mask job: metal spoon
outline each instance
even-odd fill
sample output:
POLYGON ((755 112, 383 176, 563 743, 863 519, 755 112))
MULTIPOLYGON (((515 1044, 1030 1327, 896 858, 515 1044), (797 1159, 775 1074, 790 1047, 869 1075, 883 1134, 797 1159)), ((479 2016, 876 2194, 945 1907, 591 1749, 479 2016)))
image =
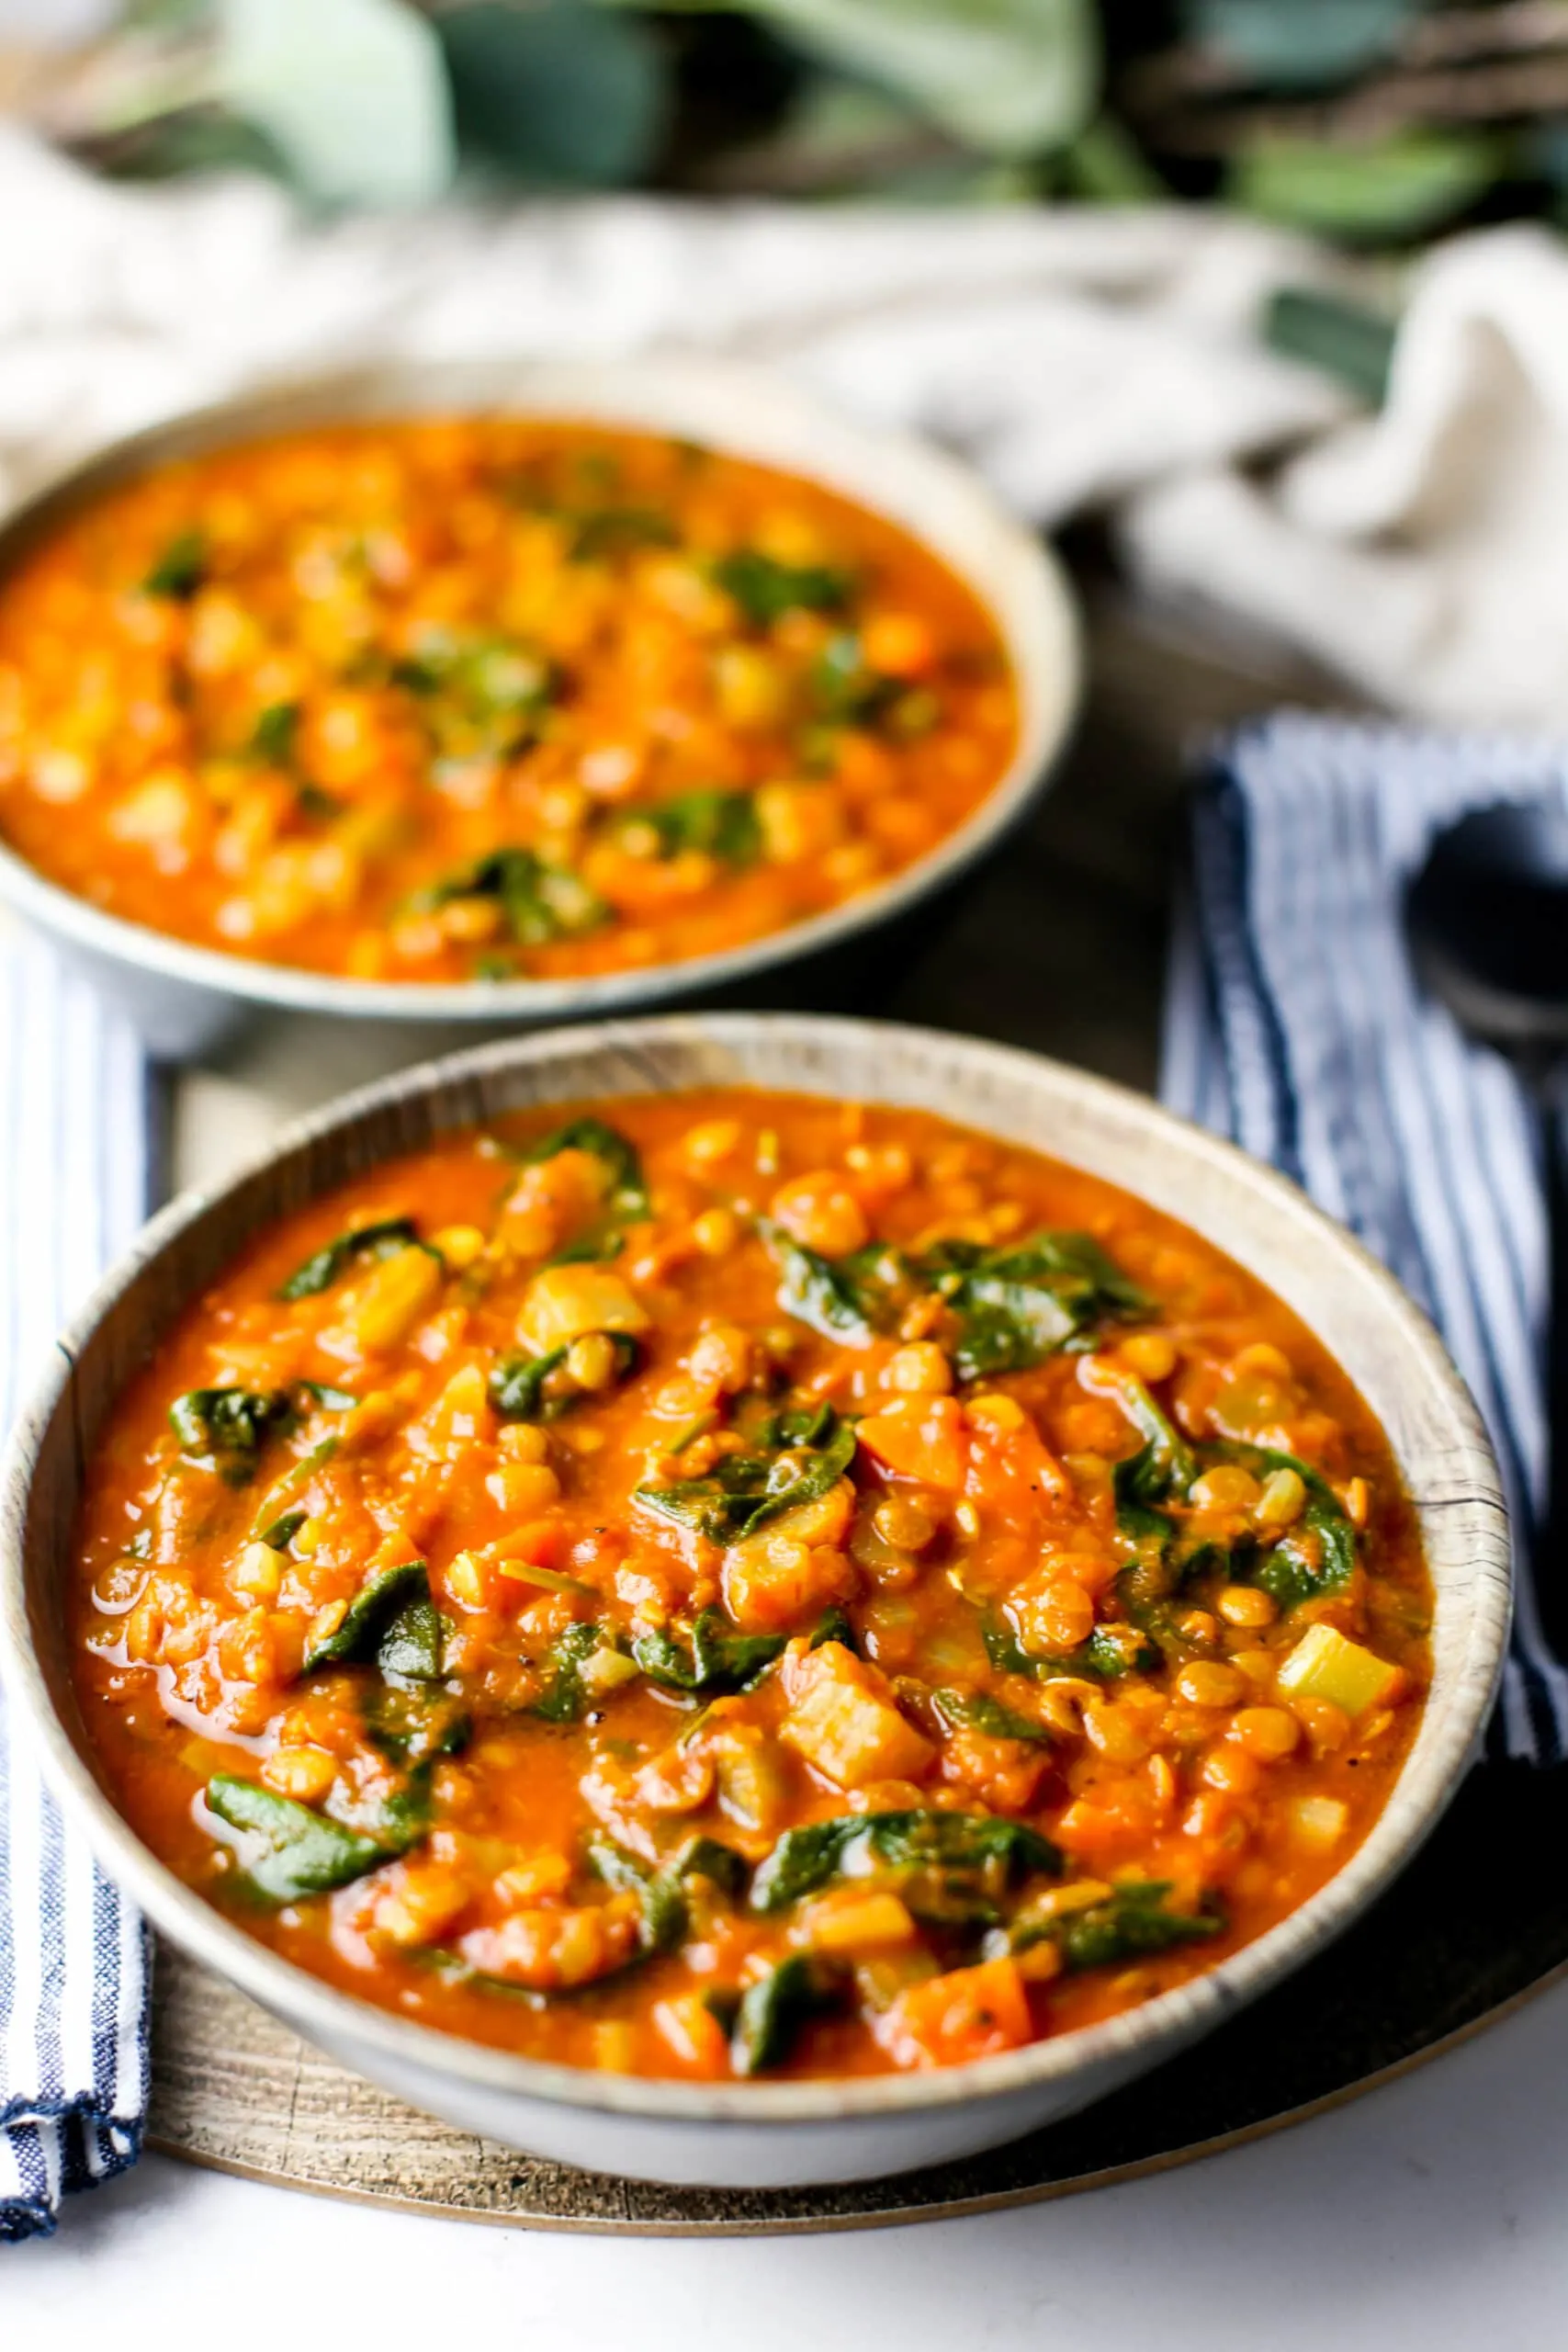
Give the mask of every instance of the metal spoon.
MULTIPOLYGON (((1473 810, 1438 834, 1405 895, 1406 931, 1418 975, 1469 1034, 1507 1053, 1539 1104, 1543 1142, 1551 1291, 1545 1360, 1549 1470, 1547 1507, 1540 1541, 1540 1562, 1557 1565, 1568 1551, 1568 1152, 1563 1131, 1568 1095, 1568 806, 1512 803, 1473 810)), ((1568 1640, 1568 1577, 1551 1574, 1540 1580, 1543 1630, 1561 1655, 1568 1640)))

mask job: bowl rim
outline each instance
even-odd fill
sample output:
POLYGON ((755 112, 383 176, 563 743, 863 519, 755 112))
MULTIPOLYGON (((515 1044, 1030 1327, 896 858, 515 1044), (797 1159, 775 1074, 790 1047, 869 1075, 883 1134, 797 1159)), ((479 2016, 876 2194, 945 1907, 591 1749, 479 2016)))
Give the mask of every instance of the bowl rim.
POLYGON ((40 484, 0 520, 0 581, 59 525, 153 467, 289 430, 450 413, 533 415, 651 430, 647 403, 721 407, 728 422, 701 429, 706 446, 794 473, 893 521, 941 560, 978 600, 1004 640, 1021 703, 1018 738, 1007 765, 965 820, 909 865, 825 912, 705 956, 579 978, 432 983, 359 979, 211 948, 107 910, 52 880, 0 837, 0 903, 87 955, 132 965, 150 976, 266 1011, 296 1011, 355 1021, 484 1024, 596 1019, 627 1008, 740 987, 777 965, 809 957, 899 916, 956 879, 998 842, 1050 779, 1069 743, 1082 707, 1085 668, 1083 621, 1064 566, 1045 541, 1012 514, 975 469, 917 433, 863 422, 780 373, 728 356, 667 352, 615 356, 400 359, 272 380, 249 391, 184 410, 110 441, 40 484), (993 537, 999 560, 1014 575, 1024 622, 1014 628, 996 607, 994 589, 886 506, 843 480, 858 456, 949 503, 993 537), (785 461, 748 435, 747 419, 780 419, 818 452, 818 462, 785 461), (604 410, 569 403, 604 396, 604 410), (548 396, 530 406, 531 385, 548 396))
POLYGON ((410 2073, 480 2084, 495 2093, 672 2123, 784 2126, 860 2120, 1002 2098, 1076 2076, 1119 2075, 1199 2036, 1313 1955, 1385 1890, 1437 1823, 1472 1758, 1498 1683, 1511 1612, 1510 1541, 1498 1469, 1477 1409, 1434 1328, 1375 1257, 1285 1177, 1130 1088, 1014 1047, 911 1025, 808 1014, 671 1014, 547 1030, 468 1048, 383 1078, 295 1121, 214 1188, 185 1192, 155 1216, 59 1339, 54 1362, 16 1422, 0 1464, 0 1679, 28 1721, 49 1783, 108 1871, 170 1939, 311 2039, 356 2064, 355 2045, 410 2073), (829 1048, 886 1042, 1014 1082, 1064 1090, 1090 1113, 1139 1125, 1152 1142, 1242 1181, 1366 1289, 1418 1358, 1454 1453, 1442 1496, 1424 1507, 1472 1535, 1476 1566, 1464 1648, 1433 1747, 1415 1786, 1407 1758, 1382 1811, 1346 1864, 1293 1912, 1204 1973, 1116 2017, 958 2066, 862 2077, 724 2085, 606 2074, 525 2056, 421 2024, 329 1984, 247 1934, 154 1857, 113 1805, 54 1702, 29 1634, 27 1563, 38 1447, 56 1411, 70 1405, 75 1362, 122 1291, 235 1192, 305 1159, 321 1138, 366 1126, 399 1103, 526 1067, 594 1055, 625 1062, 643 1046, 746 1046, 791 1036, 829 1048))

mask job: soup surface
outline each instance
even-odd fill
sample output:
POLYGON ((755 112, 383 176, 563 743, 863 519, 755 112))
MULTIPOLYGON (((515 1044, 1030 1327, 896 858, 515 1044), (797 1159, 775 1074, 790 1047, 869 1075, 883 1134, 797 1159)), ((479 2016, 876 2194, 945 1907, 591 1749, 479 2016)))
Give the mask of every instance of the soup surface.
POLYGON ((1018 731, 1011 673, 994 624, 948 569, 897 527, 804 481, 687 444, 591 427, 494 418, 403 423, 294 435, 166 468, 108 497, 66 526, 0 588, 0 829, 49 877, 118 916, 239 955, 360 978, 418 982, 604 973, 727 950, 834 907, 918 859, 971 815, 1008 766, 1018 731))
POLYGON ((1094 1178, 917 1113, 733 1090, 558 1109, 385 1165, 270 1229, 185 1314, 118 1405, 91 1469, 77 1550, 75 1652, 84 1711, 116 1802, 155 1852, 251 1932, 318 1975, 436 2027, 570 2064, 666 2075, 843 2075, 956 2063, 1107 2017, 1195 1973, 1281 1918, 1344 1862, 1381 1808, 1412 1736, 1427 1678, 1430 1593, 1411 1511, 1378 1424, 1314 1340, 1259 1283, 1184 1228, 1094 1178))

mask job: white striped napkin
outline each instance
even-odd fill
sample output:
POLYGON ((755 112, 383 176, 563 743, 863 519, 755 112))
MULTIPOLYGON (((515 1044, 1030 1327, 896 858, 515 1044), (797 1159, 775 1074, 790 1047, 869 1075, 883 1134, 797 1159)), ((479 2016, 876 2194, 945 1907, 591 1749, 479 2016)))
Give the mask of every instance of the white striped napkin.
POLYGON ((1499 1454, 1516 1533, 1519 1572, 1514 1626, 1492 1744, 1511 1757, 1553 1765, 1568 1756, 1568 1676, 1542 1638, 1529 1555, 1546 1493, 1548 1451, 1541 1350, 1549 1299, 1549 1257, 1538 1127, 1533 1107, 1506 1059, 1466 1040, 1448 1012, 1416 989, 1403 940, 1401 897, 1437 829, 1466 809, 1504 800, 1562 795, 1568 786, 1568 752, 1499 737, 1427 734, 1395 726, 1287 713, 1249 725, 1217 749, 1195 807, 1193 897, 1174 938, 1161 1087, 1166 1102, 1280 1168, 1370 1246, 1438 1323, 1486 1419, 1499 1454))
MULTIPOLYGON (((148 1942, 140 1917, 105 1877, 44 1790, 25 1743, 13 1736, 0 1691, 0 2242, 52 2231, 63 2193, 108 2178, 136 2159, 148 2092, 148 1942)), ((7 939, 0 947, 0 1413, 7 1429, 62 1326, 134 1235, 152 1203, 161 1122, 152 1094, 153 1076, 132 1030, 84 980, 65 972, 41 944, 7 939)))

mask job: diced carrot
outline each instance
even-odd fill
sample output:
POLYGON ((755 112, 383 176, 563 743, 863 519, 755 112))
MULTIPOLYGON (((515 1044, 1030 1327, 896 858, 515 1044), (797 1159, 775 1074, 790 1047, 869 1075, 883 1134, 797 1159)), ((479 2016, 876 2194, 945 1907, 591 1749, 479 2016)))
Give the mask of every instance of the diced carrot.
POLYGON ((858 1425, 860 1445, 888 1468, 951 1494, 963 1490, 967 1468, 967 1453, 962 1406, 951 1396, 919 1395, 897 1397, 858 1425))
POLYGON ((1006 1956, 935 1977, 905 1989, 882 2019, 878 2036, 897 2064, 908 2067, 961 2064, 1017 2047, 1031 2039, 1032 2027, 1026 1990, 1015 1959, 1006 1956))

